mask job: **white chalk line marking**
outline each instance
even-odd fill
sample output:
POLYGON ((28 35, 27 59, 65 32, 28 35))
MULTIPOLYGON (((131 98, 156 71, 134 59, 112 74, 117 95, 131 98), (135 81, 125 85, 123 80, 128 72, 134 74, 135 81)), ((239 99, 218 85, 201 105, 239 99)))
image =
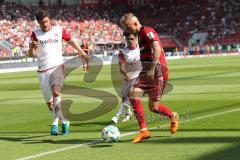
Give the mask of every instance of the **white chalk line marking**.
MULTIPOLYGON (((89 145, 97 144, 102 142, 102 140, 100 139, 92 142, 91 142, 75 145, 58 149, 53 150, 29 156, 17 159, 15 160, 30 160, 36 158, 42 157, 47 155, 56 153, 77 148, 82 147, 89 145)), ((240 111, 240 108, 236 108, 238 109, 234 109, 226 111, 216 113, 203 116, 198 117, 191 120, 189 120, 181 122, 181 124, 184 123, 200 120, 209 118, 221 115, 228 113, 230 113, 240 111)), ((132 131, 134 132, 129 132, 121 135, 120 137, 123 137, 132 135, 138 133, 138 131, 132 131)), ((149 130, 152 130, 160 128, 164 128, 168 126, 169 126, 169 124, 165 124, 160 127, 154 127, 149 130)))

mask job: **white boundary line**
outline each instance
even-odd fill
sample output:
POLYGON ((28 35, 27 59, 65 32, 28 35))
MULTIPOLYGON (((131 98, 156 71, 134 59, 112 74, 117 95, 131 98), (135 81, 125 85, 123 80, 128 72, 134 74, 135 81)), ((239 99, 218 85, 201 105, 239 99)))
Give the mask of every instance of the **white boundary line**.
MULTIPOLYGON (((37 154, 25 157, 16 159, 17 160, 30 160, 36 158, 42 157, 47 155, 56 153, 61 152, 68 150, 70 150, 76 148, 83 147, 87 145, 97 144, 103 141, 99 139, 100 140, 98 140, 91 142, 75 145, 63 148, 53 150, 45 152, 44 152, 37 154)), ((240 111, 240 108, 236 108, 238 109, 234 109, 226 111, 216 113, 203 116, 197 117, 198 118, 193 118, 192 121, 195 121, 205 119, 212 117, 218 116, 221 115, 228 113, 237 112, 235 111, 240 111)), ((129 132, 121 135, 121 137, 129 136, 137 133, 137 131, 133 131, 135 132, 129 132)), ((162 125, 160 128, 163 128, 169 126, 169 124, 164 124, 166 125, 162 125)), ((149 130, 159 129, 158 128, 160 127, 154 127, 149 130)), ((192 122, 189 120, 187 121, 180 122, 183 123, 192 122)))

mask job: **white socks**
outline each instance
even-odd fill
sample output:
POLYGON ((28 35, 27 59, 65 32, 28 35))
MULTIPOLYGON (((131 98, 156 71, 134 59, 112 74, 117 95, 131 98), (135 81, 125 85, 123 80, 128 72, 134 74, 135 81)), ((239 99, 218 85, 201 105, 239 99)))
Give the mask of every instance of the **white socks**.
POLYGON ((62 112, 61 103, 61 96, 56 96, 58 97, 53 97, 53 111, 52 109, 53 117, 53 125, 58 125, 59 118, 60 118, 63 124, 67 123, 67 119, 63 116, 62 112))
POLYGON ((116 116, 119 116, 123 114, 125 110, 125 105, 126 104, 122 103, 119 108, 118 112, 117 112, 116 116))
POLYGON ((123 114, 125 110, 126 114, 131 114, 131 112, 130 101, 128 97, 122 102, 122 103, 119 108, 118 112, 117 112, 116 116, 119 116, 123 114))

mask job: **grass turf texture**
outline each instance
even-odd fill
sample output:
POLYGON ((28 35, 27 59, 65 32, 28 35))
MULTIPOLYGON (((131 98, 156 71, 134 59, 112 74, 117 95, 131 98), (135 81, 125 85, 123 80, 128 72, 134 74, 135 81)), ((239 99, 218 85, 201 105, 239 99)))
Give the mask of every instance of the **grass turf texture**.
MULTIPOLYGON (((147 108, 147 99, 144 97, 144 103, 149 128, 155 128, 152 132, 152 138, 136 145, 129 144, 136 134, 122 137, 118 143, 114 144, 100 143, 88 145, 73 149, 43 156, 35 159, 47 160, 64 159, 72 160, 77 159, 122 159, 137 159, 141 160, 150 159, 159 159, 170 160, 174 159, 191 160, 220 159, 229 160, 238 159, 240 156, 240 121, 239 117, 240 111, 233 112, 186 123, 183 123, 190 118, 190 111, 193 119, 203 116, 240 108, 240 71, 240 57, 235 56, 227 57, 197 58, 191 59, 169 60, 170 78, 169 83, 173 84, 173 90, 167 94, 162 98, 162 102, 167 105, 173 110, 179 112, 183 122, 178 133, 174 135, 170 135, 167 127, 160 127, 170 122, 149 112, 147 108)), ((102 128, 109 124, 110 120, 117 110, 117 107, 105 114, 87 121, 72 121, 70 129, 70 134, 64 137, 60 136, 54 137, 50 135, 51 115, 44 103, 39 86, 36 72, 22 72, 16 73, 0 74, 0 141, 0 160, 7 160, 20 158, 74 145, 83 144, 96 141, 101 137, 101 132, 102 128)), ((86 83, 82 81, 83 77, 81 69, 77 69, 68 76, 65 83, 78 87, 80 86, 107 92, 120 99, 113 88, 111 80, 110 66, 104 66, 95 83, 86 83)), ((74 101, 70 109, 72 113, 79 114, 93 110, 98 105, 102 103, 102 99, 78 95, 64 94, 63 99, 70 99, 74 101)), ((117 124, 122 134, 138 130, 137 122, 132 118, 131 121, 117 124)))

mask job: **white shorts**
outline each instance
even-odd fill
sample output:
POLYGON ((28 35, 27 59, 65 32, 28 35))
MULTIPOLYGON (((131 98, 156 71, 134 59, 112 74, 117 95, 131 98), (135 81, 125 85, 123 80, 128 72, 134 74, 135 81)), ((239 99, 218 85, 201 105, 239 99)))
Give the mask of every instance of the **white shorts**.
POLYGON ((125 80, 124 80, 122 85, 121 94, 122 98, 124 98, 124 99, 130 96, 129 95, 130 90, 136 82, 137 80, 137 78, 133 79, 132 78, 131 82, 129 82, 125 80))
POLYGON ((43 95, 46 102, 46 103, 51 102, 53 101, 53 97, 51 87, 56 84, 61 86, 62 88, 63 84, 64 76, 63 72, 63 68, 59 66, 60 67, 56 67, 43 72, 39 72, 39 81, 42 92, 43 95))

